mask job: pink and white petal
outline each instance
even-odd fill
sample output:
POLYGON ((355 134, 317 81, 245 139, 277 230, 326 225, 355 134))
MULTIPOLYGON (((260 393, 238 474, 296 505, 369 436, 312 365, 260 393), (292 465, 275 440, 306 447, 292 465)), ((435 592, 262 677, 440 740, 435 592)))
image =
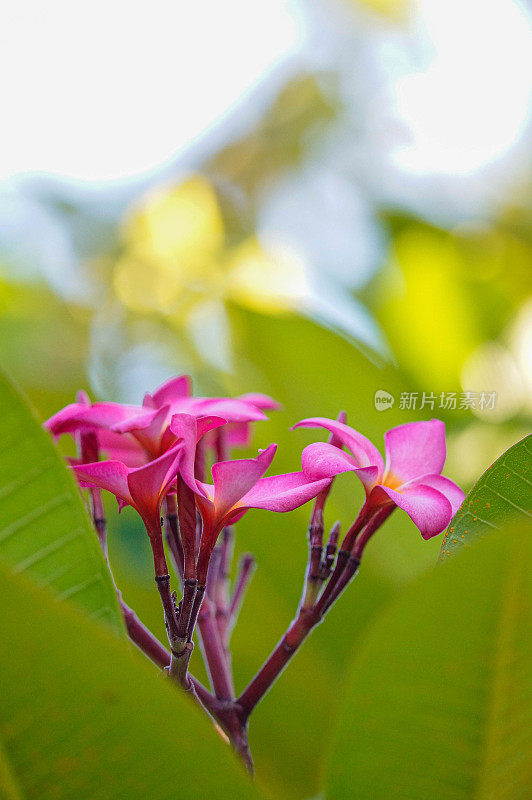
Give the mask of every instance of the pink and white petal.
POLYGON ((453 517, 460 507, 464 499, 465 495, 461 488, 455 483, 447 477, 437 474, 426 475, 412 481, 404 486, 399 488, 400 491, 412 485, 420 485, 432 487, 445 496, 451 505, 453 517))
POLYGON ((436 419, 428 421, 406 423, 390 430, 385 433, 386 477, 390 476, 402 484, 426 474, 440 474, 443 468, 446 456, 445 427, 443 422, 436 419))
POLYGON ((328 486, 331 479, 326 478, 321 480, 312 481, 302 472, 296 472, 262 478, 236 503, 235 510, 239 512, 246 508, 258 508, 279 512, 287 512, 295 509, 317 496, 321 490, 328 486))
POLYGON ((170 430, 183 445, 183 453, 179 471, 183 479, 190 489, 199 495, 205 496, 200 482, 196 480, 194 467, 195 463, 196 447, 198 439, 198 434, 197 421, 195 417, 184 413, 179 413, 172 416, 170 424, 170 430))
MULTIPOLYGON (((421 533, 424 539, 428 539, 442 532, 448 525, 452 517, 452 507, 448 499, 439 491, 429 486, 418 485, 420 486, 410 486, 397 491, 384 486, 376 486, 371 495, 373 500, 381 501, 380 494, 385 495, 408 514, 421 533)), ((384 495, 381 500, 385 501, 384 495)))
POLYGON ((71 468, 79 483, 84 488, 100 488, 108 491, 114 494, 118 500, 126 504, 136 505, 130 492, 128 484, 128 475, 131 471, 120 461, 113 461, 111 460, 87 464, 72 466, 71 468))
POLYGON ((377 448, 364 436, 345 424, 336 420, 332 420, 327 418, 316 417, 304 419, 292 427, 295 428, 303 427, 316 428, 322 427, 335 435, 342 445, 347 447, 351 452, 355 458, 359 467, 377 466, 380 478, 382 474, 384 466, 382 457, 377 448))
POLYGON ((214 501, 216 517, 221 518, 251 489, 264 474, 269 467, 277 450, 277 445, 272 444, 255 458, 220 462, 215 463, 212 468, 212 473, 214 485, 214 501))
POLYGON ((236 398, 263 410, 276 410, 281 408, 281 405, 270 396, 262 393, 255 393, 247 393, 240 395, 236 398))
POLYGON ((146 406, 158 407, 168 403, 172 405, 175 401, 192 396, 192 382, 190 376, 186 375, 182 375, 168 379, 152 393, 146 393, 143 404, 146 406))
POLYGON ((128 472, 128 484, 130 493, 140 514, 145 519, 151 517, 158 510, 160 503, 177 474, 182 454, 182 445, 178 444, 158 458, 143 466, 128 472))

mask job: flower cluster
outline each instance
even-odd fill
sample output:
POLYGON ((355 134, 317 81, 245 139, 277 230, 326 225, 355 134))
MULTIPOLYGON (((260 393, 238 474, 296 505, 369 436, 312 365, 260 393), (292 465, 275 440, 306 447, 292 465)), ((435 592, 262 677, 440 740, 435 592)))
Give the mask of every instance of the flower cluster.
POLYGON ((250 508, 290 511, 312 499, 331 481, 330 477, 314 479, 302 471, 263 478, 275 455, 276 445, 272 444, 255 458, 228 461, 227 456, 231 446, 241 446, 249 443, 251 422, 267 419, 262 409, 274 409, 278 404, 266 395, 250 394, 235 398, 210 398, 192 397, 190 380, 187 375, 168 380, 152 394, 146 394, 141 407, 110 402, 90 403, 85 395, 50 418, 45 425, 56 438, 65 433, 81 435, 91 432, 96 435, 98 449, 108 456, 109 460, 73 464, 72 468, 81 486, 106 489, 116 496, 120 509, 127 505, 133 506, 141 516, 152 544, 161 538, 160 514, 162 501, 170 493, 175 493, 179 477, 192 493, 203 523, 198 555, 199 579, 205 580, 210 554, 223 527, 236 521, 250 508), (213 454, 212 483, 205 481, 205 460, 210 450, 213 454))
POLYGON ((301 420, 293 428, 322 428, 329 434, 329 441, 310 444, 302 450, 300 470, 266 477, 277 448, 273 443, 253 458, 231 458, 232 448, 250 445, 252 423, 266 419, 264 411, 276 409, 278 404, 266 394, 248 394, 235 398, 192 396, 190 378, 179 375, 145 396, 141 407, 104 401, 91 403, 85 393, 44 423, 55 438, 68 433, 78 441, 78 458, 69 461, 81 487, 90 490, 94 520, 105 552, 104 520, 100 489, 114 493, 120 509, 130 504, 142 518, 152 548, 156 581, 161 596, 171 653, 167 653, 125 604, 121 603, 130 636, 143 651, 198 697, 244 755, 247 751, 245 732, 248 716, 313 626, 317 624, 357 571, 366 543, 396 507, 405 511, 426 539, 440 533, 448 524, 465 496, 459 487, 441 474, 446 456, 444 424, 436 419, 401 425, 385 433, 385 459, 367 438, 346 424, 343 412, 337 420, 318 417, 301 420), (229 636, 250 570, 250 556, 245 560, 231 600, 228 595, 228 561, 234 524, 251 508, 282 512, 293 510, 315 498, 309 529, 309 553, 305 589, 297 616, 277 648, 242 694, 235 700, 229 651, 229 636), (366 499, 338 548, 339 524, 335 525, 324 545, 324 506, 334 478, 352 471, 363 484, 366 499), (190 676, 188 668, 196 622, 211 680, 213 695, 190 676), (166 555, 169 550, 181 587, 181 602, 171 590, 166 555), (166 550, 160 521, 164 511, 166 550))

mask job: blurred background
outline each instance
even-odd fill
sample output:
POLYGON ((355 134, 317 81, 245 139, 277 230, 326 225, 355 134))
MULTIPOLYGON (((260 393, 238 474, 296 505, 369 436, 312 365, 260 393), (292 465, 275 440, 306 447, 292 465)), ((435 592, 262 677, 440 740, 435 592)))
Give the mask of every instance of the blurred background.
MULTIPOLYGON (((172 374, 190 372, 198 394, 271 393, 284 407, 256 432, 254 447, 278 441, 277 471, 298 468, 300 450, 313 436, 287 428, 305 415, 334 416, 343 407, 351 424, 380 444, 384 430, 402 422, 435 416, 445 419, 449 436, 448 475, 467 488, 500 453, 529 430, 532 407, 532 252, 530 114, 532 34, 527 4, 513 0, 281 0, 126 3, 117 0, 84 4, 23 0, 4 9, 0 35, 2 142, 0 153, 0 364, 26 391, 42 420, 73 399, 77 388, 87 388, 92 398, 139 402, 144 393, 172 374)), ((315 750, 334 703, 347 652, 373 612, 401 586, 435 561, 440 541, 423 543, 405 517, 393 518, 368 552, 368 566, 357 588, 334 613, 337 630, 320 630, 300 655, 299 669, 287 674, 259 709, 255 728, 257 761, 305 797, 317 788, 317 775, 292 756, 302 742, 315 750), (325 685, 319 716, 308 704, 307 680, 325 685)), ((237 681, 242 686, 283 631, 299 595, 293 564, 305 565, 305 510, 274 519, 258 512, 244 518, 239 547, 255 551, 260 565, 235 641, 237 681)), ((116 570, 139 612, 163 634, 144 541, 133 516, 123 513, 114 543, 116 570)), ((336 486, 329 515, 347 524, 361 492, 347 476, 336 486)))

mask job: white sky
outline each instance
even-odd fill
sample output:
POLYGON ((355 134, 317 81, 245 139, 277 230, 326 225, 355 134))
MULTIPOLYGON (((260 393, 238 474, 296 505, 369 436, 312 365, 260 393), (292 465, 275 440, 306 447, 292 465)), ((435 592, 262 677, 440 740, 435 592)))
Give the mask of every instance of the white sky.
POLYGON ((152 169, 173 155, 230 108, 276 61, 297 47, 299 33, 296 22, 284 0, 261 2, 246 0, 151 0, 147 3, 128 0, 94 0, 89 4, 68 0, 18 0, 5 5, 0 20, 0 103, 3 119, 0 155, 0 178, 23 171, 40 170, 79 179, 100 180, 121 178, 152 169))
MULTIPOLYGON (((130 177, 151 170, 181 150, 236 103, 255 82, 279 61, 304 46, 297 3, 280 0, 153 0, 149 3, 93 0, 92 4, 61 0, 18 0, 5 5, 0 20, 0 106, 3 115, 0 178, 29 171, 50 172, 74 179, 100 181, 130 177)), ((397 165, 405 171, 462 173, 474 170, 503 154, 519 136, 526 122, 530 88, 532 36, 523 8, 511 0, 420 0, 420 29, 428 38, 431 59, 410 75, 397 77, 394 95, 398 112, 411 130, 410 141, 394 154, 397 165)))

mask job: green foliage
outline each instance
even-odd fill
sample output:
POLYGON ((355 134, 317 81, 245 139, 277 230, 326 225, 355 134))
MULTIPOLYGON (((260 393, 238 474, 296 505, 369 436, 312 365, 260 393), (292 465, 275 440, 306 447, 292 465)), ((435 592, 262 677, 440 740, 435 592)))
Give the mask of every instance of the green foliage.
POLYGON ((88 610, 91 615, 106 620, 121 630, 122 624, 114 588, 76 485, 55 448, 49 434, 42 429, 24 400, 6 378, 0 374, 0 448, 0 558, 18 572, 28 572, 42 585, 49 585, 61 599, 69 599, 88 610))
POLYGON ((445 534, 439 558, 450 556, 493 528, 499 528, 509 517, 526 518, 532 517, 532 471, 531 467, 532 449, 532 434, 515 444, 504 453, 487 469, 468 493, 445 534))
POLYGON ((258 798, 260 794, 206 716, 192 705, 192 701, 156 672, 148 662, 112 632, 67 604, 58 604, 47 590, 39 588, 25 576, 13 576, 1 567, 0 614, 3 620, 0 653, 3 686, 10 689, 0 694, 0 796, 10 798, 104 800, 121 797, 142 800, 146 798, 190 798, 245 799, 258 798))
POLYGON ((329 763, 326 796, 338 800, 345 798, 411 800, 468 800, 472 799, 523 800, 528 796, 531 740, 530 675, 531 585, 526 573, 532 554, 531 528, 520 522, 518 530, 493 535, 419 580, 385 611, 372 628, 352 666, 351 677, 343 694, 341 717, 329 763))

